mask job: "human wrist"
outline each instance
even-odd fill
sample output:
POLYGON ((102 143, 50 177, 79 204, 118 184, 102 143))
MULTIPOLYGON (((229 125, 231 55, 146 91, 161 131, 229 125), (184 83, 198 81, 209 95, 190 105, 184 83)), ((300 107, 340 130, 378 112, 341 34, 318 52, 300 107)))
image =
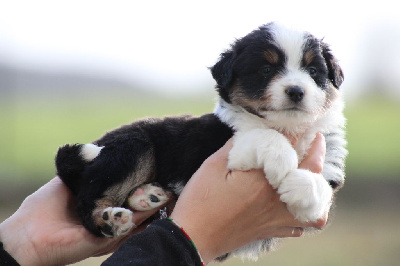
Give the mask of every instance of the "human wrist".
POLYGON ((21 265, 31 264, 32 265, 37 265, 39 261, 35 253, 35 250, 32 244, 26 231, 26 224, 18 222, 17 214, 15 214, 0 224, 0 242, 2 242, 4 250, 21 265))
POLYGON ((183 231, 186 236, 192 243, 196 249, 199 255, 200 259, 206 265, 219 256, 217 249, 218 245, 216 239, 209 236, 208 231, 206 227, 202 226, 202 231, 196 225, 200 223, 198 221, 194 222, 190 219, 186 219, 172 213, 169 220, 173 220, 176 226, 178 226, 183 231))
POLYGON ((206 265, 205 264, 203 259, 197 247, 194 242, 190 236, 186 231, 181 225, 171 218, 170 217, 165 219, 170 222, 180 229, 180 230, 185 237, 190 243, 191 245, 195 250, 196 251, 202 266, 206 265))

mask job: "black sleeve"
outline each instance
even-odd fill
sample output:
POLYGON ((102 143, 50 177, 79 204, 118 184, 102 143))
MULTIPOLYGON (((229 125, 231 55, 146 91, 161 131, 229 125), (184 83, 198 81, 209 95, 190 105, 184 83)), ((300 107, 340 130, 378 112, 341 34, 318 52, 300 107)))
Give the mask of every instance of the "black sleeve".
POLYGON ((3 244, 4 243, 0 242, 0 261, 1 265, 8 266, 19 266, 19 265, 4 249, 3 244))
POLYGON ((149 225, 143 232, 136 234, 131 237, 109 258, 102 264, 103 266, 120 265, 143 265, 147 266, 152 265, 163 265, 167 266, 188 265, 203 265, 196 249, 194 246, 182 230, 172 223, 166 220, 158 220, 149 225))

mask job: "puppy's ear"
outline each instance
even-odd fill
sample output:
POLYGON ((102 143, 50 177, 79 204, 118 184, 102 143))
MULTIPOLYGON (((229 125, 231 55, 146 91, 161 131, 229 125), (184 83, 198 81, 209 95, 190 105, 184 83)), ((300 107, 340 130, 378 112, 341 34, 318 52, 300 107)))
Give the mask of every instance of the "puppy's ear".
POLYGON ((235 57, 233 52, 232 51, 229 51, 222 53, 219 60, 214 66, 210 68, 213 78, 216 80, 217 84, 218 91, 220 95, 224 100, 229 102, 229 86, 232 80, 233 76, 233 65, 234 59, 235 57))
POLYGON ((326 62, 329 71, 328 76, 333 85, 337 88, 339 88, 342 83, 344 79, 344 75, 343 72, 336 59, 331 52, 329 46, 325 43, 321 41, 322 49, 322 54, 326 62))

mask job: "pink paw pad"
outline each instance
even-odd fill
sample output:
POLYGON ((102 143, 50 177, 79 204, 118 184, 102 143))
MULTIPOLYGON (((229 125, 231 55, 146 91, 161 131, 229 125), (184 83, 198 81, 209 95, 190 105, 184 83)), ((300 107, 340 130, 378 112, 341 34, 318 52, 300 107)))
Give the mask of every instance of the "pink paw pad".
POLYGON ((135 189, 133 193, 131 194, 127 200, 128 205, 133 209, 141 211, 150 210, 158 207, 162 205, 167 202, 168 196, 166 192, 162 188, 155 184, 145 184, 135 189))

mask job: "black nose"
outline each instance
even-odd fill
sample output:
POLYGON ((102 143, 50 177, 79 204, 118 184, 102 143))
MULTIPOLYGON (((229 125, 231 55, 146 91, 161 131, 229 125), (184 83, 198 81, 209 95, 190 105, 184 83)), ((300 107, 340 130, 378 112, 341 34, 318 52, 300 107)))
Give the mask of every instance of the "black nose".
POLYGON ((290 99, 292 101, 296 103, 300 102, 303 99, 304 93, 303 89, 297 86, 292 86, 294 87, 290 87, 284 91, 286 92, 286 93, 290 99))

